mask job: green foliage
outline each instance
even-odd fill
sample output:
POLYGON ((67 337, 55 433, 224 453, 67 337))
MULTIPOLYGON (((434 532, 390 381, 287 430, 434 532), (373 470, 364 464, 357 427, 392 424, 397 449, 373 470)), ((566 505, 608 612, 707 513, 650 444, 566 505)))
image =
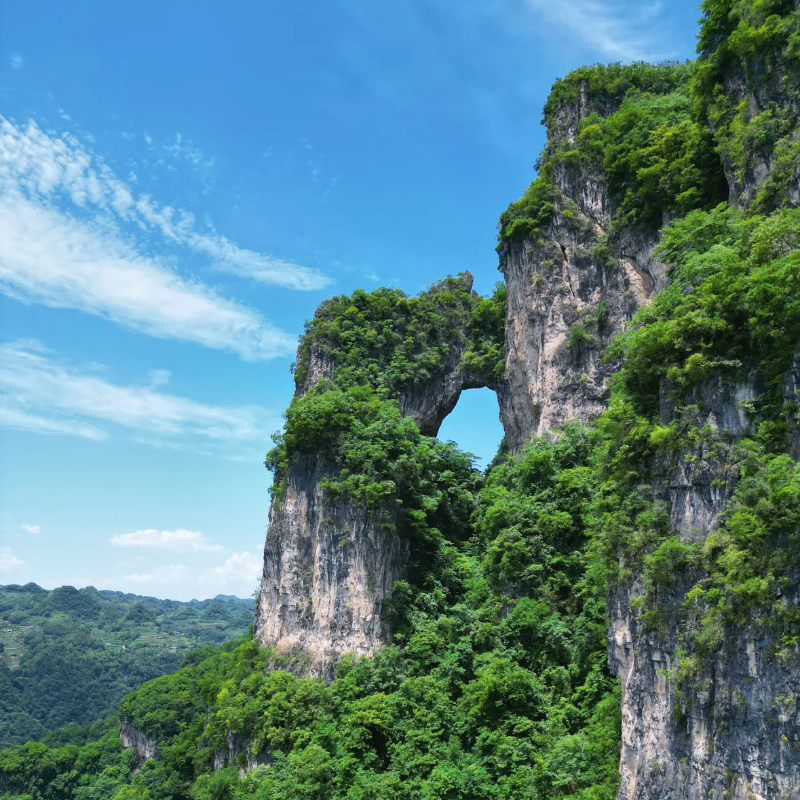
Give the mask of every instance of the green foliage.
POLYGON ((367 508, 387 524, 396 523, 398 531, 410 538, 414 546, 410 574, 415 577, 426 563, 426 571, 434 566, 441 537, 457 539, 467 530, 478 478, 470 457, 454 447, 422 434, 412 420, 401 415, 396 400, 382 400, 376 391, 368 387, 353 387, 345 390, 322 383, 302 398, 293 401, 287 413, 284 433, 268 456, 267 464, 279 476, 285 474, 291 457, 322 458, 330 471, 320 484, 335 497, 347 498, 354 505, 367 508))
POLYGON ((468 369, 471 380, 477 389, 482 383, 492 387, 503 377, 505 370, 505 331, 507 292, 505 285, 498 281, 491 297, 481 298, 473 308, 468 325, 469 346, 462 357, 463 362, 468 369))
POLYGON ((236 600, 183 603, 96 590, 91 587, 80 590, 67 586, 48 592, 32 583, 24 587, 0 585, 0 748, 42 738, 49 730, 70 724, 84 726, 112 713, 122 697, 144 682, 177 669, 187 651, 199 645, 217 643, 244 634, 252 623, 253 602, 236 600), (222 607, 225 616, 209 619, 208 612, 219 615, 222 607))
MULTIPOLYGON (((735 626, 745 626, 757 619, 760 624, 770 626, 775 639, 791 645, 800 633, 800 613, 781 598, 789 583, 789 575, 800 559, 800 466, 787 455, 767 452, 763 444, 745 439, 736 449, 736 462, 740 477, 735 494, 728 504, 718 529, 710 534, 702 546, 681 545, 691 566, 702 575, 685 594, 682 611, 684 622, 681 638, 683 657, 678 665, 676 676, 680 686, 695 676, 707 659, 725 645, 728 632, 735 626)), ((685 574, 685 563, 676 563, 672 572, 664 565, 660 574, 653 574, 653 564, 646 564, 648 582, 652 585, 658 580, 671 579, 673 573, 685 574)), ((787 655, 779 646, 774 654, 779 659, 787 655)), ((651 589, 649 604, 654 605, 651 589)))
POLYGON ((581 323, 577 323, 571 326, 567 339, 565 343, 567 347, 572 350, 578 350, 583 345, 590 345, 595 342, 595 338, 588 330, 585 324, 581 323))
POLYGON ((371 293, 357 291, 351 296, 335 297, 323 304, 308 325, 300 346, 295 376, 298 387, 305 387, 311 360, 330 365, 331 376, 315 379, 313 387, 291 401, 283 431, 273 437, 275 444, 264 462, 274 473, 272 496, 279 502, 290 466, 299 460, 321 459, 330 473, 324 487, 374 510, 388 511, 399 505, 403 530, 412 532, 434 527, 428 519, 442 504, 442 500, 470 466, 469 460, 442 444, 421 435, 413 422, 400 416, 398 400, 402 391, 431 378, 447 358, 457 360, 450 367, 463 366, 470 386, 493 385, 504 373, 505 287, 498 283, 491 298, 482 298, 471 291, 471 277, 467 274, 435 283, 429 290, 409 299, 402 291, 383 288, 371 293))
MULTIPOLYGON (((800 46, 792 2, 705 0, 699 65, 587 67, 557 83, 544 114, 552 132, 565 123, 564 112, 586 92, 591 104, 574 143, 546 151, 531 189, 501 218, 501 247, 520 236, 535 240, 560 203, 567 224, 580 224, 574 211, 555 190, 555 168, 603 170, 617 206, 612 231, 597 244, 595 255, 609 263, 616 226, 659 227, 665 213, 681 217, 664 230, 660 255, 673 266, 671 286, 640 312, 609 353, 622 362, 606 413, 591 428, 571 424, 548 440, 534 440, 515 457, 502 448, 484 476, 473 469, 468 455, 422 434, 398 409, 403 390, 429 378, 457 350, 477 383, 491 385, 502 376, 505 291, 500 285, 491 299, 473 296, 464 280, 449 279, 414 299, 387 289, 330 300, 306 330, 295 376, 304 388, 312 352, 336 366, 331 376, 293 402, 267 463, 276 473, 276 497, 292 464, 317 465, 327 491, 413 541, 409 579, 394 586, 390 607, 394 642, 368 658, 344 657, 332 685, 272 669, 274 655, 245 640, 188 654, 180 671, 145 684, 121 702, 118 715, 157 742, 158 755, 134 775, 132 751, 121 751, 114 724, 92 728, 75 725, 0 754, 0 791, 34 800, 245 800, 610 800, 617 795, 620 736, 620 685, 606 672, 606 597, 618 582, 640 576, 641 595, 632 602, 645 628, 677 630, 681 643, 674 676, 683 687, 745 626, 770 626, 778 661, 796 652, 800 616, 785 595, 800 555, 800 466, 782 451, 796 410, 785 407, 780 383, 800 339, 800 210, 785 208, 797 161, 788 112, 779 103, 751 119, 743 110, 726 108, 723 78, 735 65, 773 64, 790 89, 800 46), (671 523, 659 479, 679 468, 686 477, 715 474, 711 486, 730 497, 719 525, 703 542, 683 541, 671 523), (757 432, 739 443, 703 422, 702 395, 717 380, 756 370, 764 381, 765 394, 747 407, 757 432), (777 165, 748 217, 717 203, 725 188, 698 110, 716 123, 719 154, 743 174, 756 151, 773 149, 777 165)), ((49 637, 74 636, 87 649, 103 593, 61 592, 54 597, 27 587, 7 587, 0 598, 11 625, 36 608, 41 617, 25 646, 33 649, 49 637)), ((0 669, 0 711, 21 732, 42 724, 17 710, 19 690, 7 669, 0 669)), ((603 330, 603 304, 573 326, 567 345, 577 349, 603 330)), ((153 626, 145 598, 113 615, 117 625, 153 626)), ((202 611, 203 620, 226 620, 233 609, 213 602, 202 611)))
MULTIPOLYGON (((192 655, 180 671, 145 684, 121 703, 118 715, 158 743, 159 761, 147 761, 139 774, 131 775, 125 753, 85 765, 79 790, 72 781, 80 741, 61 766, 59 748, 37 751, 38 759, 24 758, 27 746, 0 755, 0 784, 44 798, 80 798, 83 791, 164 800, 260 798, 442 800, 453 798, 612 800, 616 793, 620 721, 618 686, 605 669, 604 593, 585 581, 589 514, 596 485, 590 462, 597 434, 573 425, 556 441, 536 440, 517 457, 508 457, 489 471, 484 487, 466 457, 447 447, 446 453, 462 465, 439 465, 457 496, 440 504, 459 509, 461 519, 437 523, 440 534, 428 549, 434 568, 424 585, 399 584, 393 593, 394 643, 369 658, 344 657, 333 685, 265 667, 273 655, 249 640, 192 655), (65 789, 45 794, 36 771, 56 761, 50 782, 65 789), (242 776, 239 771, 247 756, 263 765, 242 776), (226 768, 213 772, 213 753, 226 759, 226 768)), ((445 447, 420 435, 419 447, 445 447)), ((430 521, 443 511, 425 508, 430 521)))
POLYGON ((583 93, 592 105, 592 111, 602 114, 619 106, 631 90, 654 95, 668 94, 683 84, 687 80, 690 69, 688 64, 667 63, 655 65, 643 62, 637 62, 627 65, 616 63, 605 65, 596 65, 578 68, 553 85, 544 109, 544 122, 550 129, 557 123, 559 114, 566 108, 577 104, 583 93))
MULTIPOLYGON (((565 223, 575 216, 557 190, 555 177, 558 164, 569 168, 575 176, 589 172, 604 176, 615 206, 611 238, 623 227, 634 225, 652 232, 661 227, 665 216, 682 215, 693 209, 708 209, 727 198, 727 185, 715 149, 714 140, 706 125, 696 120, 688 86, 694 67, 688 64, 664 64, 656 66, 638 63, 626 66, 616 65, 580 68, 554 85, 544 113, 550 138, 538 164, 538 174, 525 194, 500 216, 500 254, 511 240, 527 238, 536 243, 560 203, 565 223), (572 117, 578 124, 578 137, 573 143, 565 134, 566 119, 572 117), (577 119, 579 100, 590 107, 581 106, 582 119, 577 119)), ((600 256, 607 259, 610 243, 605 239, 600 256)))
POLYGON ((664 223, 665 215, 682 216, 693 209, 708 209, 727 198, 728 188, 718 158, 715 153, 713 137, 705 125, 699 124, 692 119, 692 105, 685 86, 668 94, 659 96, 630 91, 617 112, 603 121, 584 120, 584 133, 592 123, 601 128, 596 137, 600 140, 603 156, 602 163, 610 191, 617 204, 614 220, 616 226, 635 225, 654 231, 664 223))
POLYGON ((358 290, 352 294, 334 297, 322 304, 306 327, 298 353, 294 376, 298 386, 305 386, 312 354, 330 358, 335 364, 335 384, 344 389, 356 386, 369 386, 384 390, 384 396, 397 398, 404 388, 426 381, 469 333, 475 332, 475 344, 502 348, 503 340, 495 309, 500 303, 504 307, 505 296, 500 287, 492 299, 484 299, 471 291, 471 276, 463 275, 443 279, 417 296, 409 297, 399 289, 382 288, 370 293, 358 290))
POLYGON ((760 163, 770 163, 771 173, 751 202, 752 208, 761 214, 791 204, 791 189, 795 187, 800 173, 800 147, 797 134, 797 113, 800 106, 800 10, 792 0, 760 0, 756 2, 733 2, 729 0, 706 0, 702 5, 704 15, 698 45, 700 56, 693 91, 699 117, 709 120, 717 138, 719 152, 728 165, 735 183, 739 189, 760 163), (728 87, 740 85, 746 79, 750 93, 738 97, 728 87), (762 104, 758 108, 751 100, 755 95, 762 104))
POLYGON ((758 368, 769 382, 776 380, 788 369, 800 335, 800 209, 782 210, 768 217, 743 218, 724 205, 709 212, 694 212, 665 229, 660 253, 674 267, 669 287, 662 291, 652 304, 639 312, 629 330, 617 339, 609 351, 610 358, 625 358, 619 380, 639 413, 653 413, 657 406, 661 381, 666 378, 682 392, 718 371, 758 368))

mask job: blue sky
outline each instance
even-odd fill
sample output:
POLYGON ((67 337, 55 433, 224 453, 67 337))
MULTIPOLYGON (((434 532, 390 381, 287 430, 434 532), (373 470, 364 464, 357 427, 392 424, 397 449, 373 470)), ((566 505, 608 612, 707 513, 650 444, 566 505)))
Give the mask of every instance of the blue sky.
MULTIPOLYGON (((413 294, 440 277, 469 269, 483 293, 499 278, 494 247, 498 214, 525 189, 544 140, 540 111, 553 80, 584 63, 692 57, 698 12, 693 2, 655 3, 523 0, 406 0, 308 0, 302 3, 139 2, 135 4, 33 0, 3 8, 0 54, 0 583, 35 581, 48 588, 67 583, 185 599, 224 592, 248 595, 256 585, 267 518, 269 477, 262 460, 293 391, 289 367, 303 323, 325 297, 360 287, 397 286, 413 294)), ((488 391, 466 393, 440 433, 485 460, 491 458, 501 435, 495 399, 488 391)))

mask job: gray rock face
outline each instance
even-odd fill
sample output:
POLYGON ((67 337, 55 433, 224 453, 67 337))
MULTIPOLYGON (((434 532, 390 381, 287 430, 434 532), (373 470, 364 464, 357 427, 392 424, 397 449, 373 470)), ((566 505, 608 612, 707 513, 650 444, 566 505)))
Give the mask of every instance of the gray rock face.
POLYGON ((214 748, 213 765, 215 770, 238 765, 241 776, 260 766, 264 766, 272 763, 272 758, 267 752, 255 754, 248 743, 242 741, 240 737, 228 731, 224 748, 214 748))
POLYGON ((333 499, 318 485, 329 472, 320 460, 313 463, 298 462, 289 467, 283 499, 271 508, 265 550, 261 595, 257 605, 254 635, 261 645, 276 648, 278 656, 288 657, 292 667, 303 674, 332 679, 338 659, 345 653, 369 654, 389 638, 382 607, 395 581, 401 577, 408 557, 408 541, 401 536, 388 532, 362 509, 333 499))
MULTIPOLYGON (((349 502, 332 498, 321 486, 325 478, 334 475, 333 468, 319 459, 293 463, 289 468, 283 498, 271 506, 265 549, 261 594, 257 605, 254 634, 260 645, 275 648, 278 661, 299 673, 331 679, 343 654, 368 655, 390 638, 383 608, 395 582, 403 578, 410 545, 402 530, 398 530, 396 510, 390 509, 381 514, 369 513, 349 502)), ((488 382, 461 362, 468 343, 467 330, 457 331, 438 370, 424 382, 407 387, 399 396, 401 414, 414 420, 423 433, 435 437, 444 418, 453 410, 463 389, 486 386, 488 382)), ((308 353, 308 368, 296 389, 297 396, 303 396, 322 380, 335 378, 336 361, 318 348, 308 353)), ((460 278, 470 292, 472 276, 465 272, 460 278)))
MULTIPOLYGON (((744 108, 743 122, 747 124, 764 111, 777 108, 788 112, 789 119, 794 118, 795 124, 782 132, 790 143, 796 143, 800 138, 800 126, 797 122, 800 117, 800 70, 787 68, 785 60, 758 47, 753 56, 745 61, 728 65, 724 86, 733 108, 744 108)), ((736 148, 736 159, 732 158, 724 148, 720 153, 728 181, 730 195, 729 200, 732 205, 746 207, 750 205, 777 165, 776 150, 771 144, 742 142, 741 147, 736 148), (737 167, 736 161, 741 161, 742 167, 737 167)), ((800 204, 800 173, 795 165, 793 177, 786 184, 784 201, 793 206, 800 204)), ((708 121, 713 131, 714 123, 713 118, 708 121)), ((794 1, 795 8, 800 8, 800 2, 794 1)))
MULTIPOLYGON (((768 657, 777 644, 762 625, 754 625, 726 636, 726 645, 684 695, 679 698, 668 676, 674 664, 680 630, 673 625, 666 636, 645 633, 630 610, 631 587, 617 591, 611 606, 612 625, 609 646, 609 662, 622 682, 623 695, 622 716, 623 725, 620 798, 627 800, 789 800, 798 796, 800 777, 798 697, 800 690, 800 661, 796 648, 782 659, 768 657)), ((786 601, 798 603, 796 591, 786 601)))
MULTIPOLYGON (((619 366, 599 359, 603 348, 620 332, 638 309, 666 284, 666 266, 652 255, 657 239, 628 231, 618 245, 619 257, 609 257, 596 247, 603 242, 610 225, 613 210, 602 175, 560 165, 556 169, 557 193, 554 218, 539 241, 513 241, 504 252, 501 264, 508 291, 506 330, 506 376, 497 389, 507 445, 514 453, 533 436, 540 435, 570 420, 587 420, 605 410, 609 377, 619 366)), ((548 132, 548 142, 574 141, 580 119, 593 111, 609 114, 614 108, 595 108, 584 89, 576 105, 561 105, 548 132)))
MULTIPOLYGON (((646 631, 630 606, 632 598, 642 594, 641 574, 633 564, 633 575, 618 587, 611 600, 608 643, 609 665, 622 682, 622 709, 621 800, 785 800, 800 797, 800 649, 797 643, 786 645, 770 630, 769 620, 754 614, 753 623, 725 630, 723 647, 709 658, 692 684, 679 693, 669 676, 679 656, 685 593, 701 575, 685 575, 661 601, 667 628, 657 633, 646 631)), ((662 465, 655 489, 668 508, 674 528, 683 542, 704 542, 717 525, 736 484, 725 456, 727 448, 754 430, 743 407, 767 389, 757 374, 751 374, 745 382, 737 383, 718 377, 695 389, 684 401, 698 408, 697 421, 719 432, 720 444, 714 453, 682 453, 662 465), (690 465, 684 455, 699 457, 690 465)), ((797 113, 797 78, 759 54, 751 64, 732 64, 724 88, 736 106, 744 102, 748 121, 774 104, 797 113)), ((774 169, 774 153, 762 147, 746 154, 744 172, 722 157, 733 205, 749 206, 774 169)), ((797 408, 800 397, 800 349, 782 385, 789 424, 786 446, 793 458, 800 459, 800 437, 797 408)), ((795 607, 800 603, 800 570, 793 570, 780 600, 795 607)), ((662 392, 660 415, 665 422, 673 418, 674 408, 667 392, 662 392)), ((800 175, 784 199, 792 205, 800 204, 800 175)))
MULTIPOLYGON (((761 621, 726 633, 725 648, 711 660, 697 681, 680 696, 669 676, 677 660, 682 631, 680 611, 686 592, 699 576, 685 576, 662 600, 669 629, 655 633, 644 630, 630 602, 643 591, 638 565, 629 565, 633 574, 618 587, 609 604, 609 664, 622 683, 621 800, 781 800, 800 797, 800 652, 797 644, 785 649, 761 621)), ((556 174, 557 188, 555 218, 538 242, 513 242, 504 252, 502 266, 508 288, 506 377, 497 390, 509 449, 516 451, 533 435, 540 435, 570 419, 585 420, 605 410, 608 379, 619 365, 599 361, 600 351, 667 282, 666 267, 652 256, 656 240, 629 233, 618 248, 621 258, 600 259, 595 248, 608 230, 613 211, 601 175, 585 174, 560 165, 556 174)), ((694 390, 682 403, 697 406, 697 421, 720 433, 716 453, 697 452, 694 463, 679 455, 661 465, 654 489, 669 510, 671 520, 683 542, 703 542, 716 527, 736 484, 724 455, 733 443, 753 430, 744 407, 766 389, 756 373, 747 380, 738 384, 719 377, 694 390)), ((574 140, 580 119, 591 112, 609 114, 614 108, 599 108, 583 91, 574 107, 560 107, 548 132, 550 141, 574 140)), ((749 98, 752 117, 782 93, 779 76, 764 73, 754 86, 732 80, 727 88, 737 99, 749 98)), ((748 204, 771 171, 769 155, 764 153, 742 182, 728 171, 732 202, 748 204)), ((797 408, 800 395, 800 350, 783 384, 787 408, 797 408)), ((661 396, 661 416, 665 423, 674 417, 674 402, 666 390, 661 396)), ((800 600, 800 572, 782 600, 795 606, 800 600)), ((786 447, 796 459, 800 454, 800 437, 795 426, 786 447)))
POLYGON ((157 742, 129 723, 123 720, 120 725, 120 736, 123 748, 134 748, 137 754, 135 770, 138 771, 146 760, 157 758, 157 742))
MULTIPOLYGON (((657 633, 645 631, 630 604, 642 591, 640 565, 625 565, 632 571, 609 600, 608 664, 622 682, 621 798, 625 800, 786 800, 800 797, 800 655, 797 644, 783 648, 760 621, 727 632, 725 645, 692 685, 679 694, 669 676, 677 660, 682 631, 679 610, 697 575, 684 576, 663 600, 667 628, 657 633)), ((556 173, 555 216, 540 240, 512 242, 503 254, 502 267, 507 287, 505 376, 497 385, 463 370, 459 343, 436 376, 400 395, 401 412, 415 420, 422 431, 434 436, 464 388, 489 385, 497 391, 507 445, 514 453, 530 439, 571 420, 586 420, 606 409, 609 379, 619 365, 600 361, 601 350, 667 282, 667 267, 652 254, 658 239, 630 231, 617 242, 613 258, 602 247, 614 212, 602 176, 560 164, 556 173)), ((261 595, 257 608, 255 635, 259 642, 297 660, 295 669, 328 679, 343 653, 368 654, 389 639, 383 609, 395 581, 402 578, 409 547, 401 532, 388 533, 362 510, 332 499, 319 485, 331 468, 319 460, 290 466, 285 497, 270 512, 261 595)), ((717 525, 736 483, 725 458, 726 449, 752 429, 743 406, 764 391, 756 374, 740 385, 718 378, 698 388, 682 402, 698 405, 698 418, 720 433, 716 454, 700 453, 692 464, 679 454, 662 464, 654 488, 669 510, 675 529, 684 542, 704 542, 717 525)), ((615 109, 599 106, 582 90, 577 103, 559 108, 548 133, 551 141, 574 141, 580 120, 591 112, 609 114, 615 109)), ((745 205, 763 183, 770 168, 767 157, 743 181, 729 176, 732 200, 745 205)), ((768 74, 756 88, 738 85, 734 75, 728 88, 735 96, 750 97, 756 114, 777 90, 768 74)), ((322 353, 312 353, 301 396, 321 379, 334 377, 336 364, 322 353)), ((800 349, 783 385, 786 404, 800 405, 800 349)), ((800 574, 795 574, 782 601, 800 603, 800 574)), ((661 416, 666 423, 676 411, 667 391, 661 397, 661 416)), ((791 435, 786 445, 795 458, 800 457, 800 436, 791 435)))
MULTIPOLYGON (((770 630, 766 619, 755 619, 751 625, 725 631, 725 646, 704 664, 697 679, 679 693, 671 673, 677 661, 684 616, 681 611, 686 592, 700 575, 686 575, 659 601, 667 627, 657 633, 645 630, 631 606, 631 600, 643 591, 640 574, 633 564, 633 576, 618 587, 610 602, 609 664, 622 683, 622 742, 620 799, 633 800, 784 800, 800 796, 800 653, 797 643, 786 649, 770 630)), ((721 434, 712 454, 699 447, 696 452, 677 454, 660 468, 661 480, 654 487, 669 509, 672 523, 683 542, 703 542, 717 526, 736 481, 725 458, 728 446, 753 429, 741 406, 764 390, 756 374, 746 381, 737 385, 717 378, 692 393, 688 400, 703 409, 696 421, 708 424, 721 434), (698 456, 687 462, 685 455, 698 456)), ((795 605, 800 601, 800 571, 791 576, 790 589, 781 595, 784 603, 795 605)), ((667 420, 673 415, 669 405, 662 402, 662 414, 667 420)), ((784 392, 792 391, 794 376, 788 374, 784 392)))

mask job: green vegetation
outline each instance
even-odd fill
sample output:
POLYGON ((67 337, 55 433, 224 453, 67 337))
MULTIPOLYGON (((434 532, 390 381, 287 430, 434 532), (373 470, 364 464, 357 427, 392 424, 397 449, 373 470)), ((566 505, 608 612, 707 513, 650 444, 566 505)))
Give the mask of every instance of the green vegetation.
POLYGON ((599 423, 606 440, 599 462, 605 479, 597 506, 604 518, 595 546, 604 549, 609 576, 616 577, 620 551, 630 566, 642 565, 646 593, 635 602, 647 624, 658 629, 666 623, 664 613, 682 621, 682 653, 675 672, 680 685, 696 674, 723 643, 732 624, 766 624, 789 645, 800 632, 800 617, 780 598, 799 555, 800 471, 785 452, 787 431, 796 427, 796 407, 784 402, 782 382, 800 342, 800 209, 781 209, 766 217, 755 214, 746 218, 723 205, 709 212, 695 212, 665 229, 661 253, 674 267, 671 285, 636 316, 630 329, 616 339, 608 357, 622 358, 611 408, 599 423), (674 533, 647 483, 655 470, 682 461, 685 469, 716 469, 715 485, 734 491, 718 529, 701 544, 682 543, 674 533), (693 390, 720 376, 744 380, 757 371, 765 391, 745 408, 752 421, 752 435, 735 443, 703 422, 704 402, 693 390), (659 420, 659 389, 666 389, 677 409, 668 425, 659 420), (687 585, 681 607, 673 608, 667 596, 676 584, 687 585))
POLYGON ((68 585, 48 592, 35 584, 0 586, 0 748, 42 738, 47 731, 70 724, 86 725, 113 713, 121 698, 144 682, 177 669, 186 653, 198 646, 216 644, 244 634, 252 623, 253 602, 231 598, 185 603, 86 588, 79 591, 68 585))
POLYGON ((460 509, 463 518, 445 525, 438 516, 417 520, 435 549, 435 564, 422 583, 396 585, 393 603, 394 643, 371 658, 343 659, 333 685, 265 669, 271 654, 247 640, 190 656, 184 669, 141 687, 120 704, 119 716, 159 742, 159 761, 149 761, 133 776, 131 756, 106 736, 101 755, 90 758, 81 747, 28 745, 0 754, 0 786, 54 800, 100 796, 153 798, 302 798, 332 800, 339 798, 535 798, 612 799, 616 789, 620 716, 618 688, 605 668, 605 619, 603 590, 586 580, 588 521, 596 479, 589 463, 597 435, 573 425, 555 443, 537 439, 519 456, 496 463, 483 482, 480 473, 462 468, 449 478, 451 495, 440 500, 440 508, 460 509), (251 754, 265 763, 242 778, 238 772, 247 755, 228 752, 231 740, 249 744, 251 754), (34 790, 41 766, 47 764, 52 788, 34 790), (228 768, 213 772, 214 752, 229 755, 228 768))
POLYGON ((710 377, 714 372, 758 369, 768 381, 779 380, 789 367, 800 336, 800 209, 782 210, 766 217, 756 215, 746 218, 724 205, 709 212, 694 212, 665 230, 660 251, 667 262, 675 265, 669 286, 658 295, 652 305, 640 311, 630 330, 616 339, 609 357, 625 359, 619 379, 638 412, 652 413, 658 401, 659 384, 666 378, 683 394, 690 386, 710 377))
POLYGON ((500 216, 499 253, 513 240, 524 238, 537 242, 543 228, 551 222, 558 204, 566 223, 575 217, 568 200, 560 195, 555 179, 556 169, 565 168, 577 174, 593 174, 604 177, 615 206, 610 237, 611 241, 625 226, 634 226, 652 233, 662 226, 665 216, 683 215, 694 209, 708 209, 726 199, 728 191, 711 132, 695 112, 689 84, 695 65, 662 64, 654 66, 640 63, 628 65, 595 66, 579 69, 554 85, 544 115, 551 137, 538 165, 539 174, 522 197, 500 216), (563 116, 574 115, 579 134, 571 143, 563 131, 563 116), (579 120, 576 115, 582 88, 590 101, 589 113, 579 120))
MULTIPOLYGON (((573 208, 555 191, 555 169, 602 171, 617 206, 611 232, 595 244, 595 254, 611 265, 615 234, 627 226, 654 231, 666 215, 678 217, 664 230, 659 253, 672 266, 671 285, 637 315, 608 353, 620 363, 607 412, 592 426, 571 425, 511 456, 503 446, 485 474, 475 470, 468 455, 423 434, 400 413, 399 397, 457 357, 476 383, 491 386, 501 378, 505 289, 485 299, 471 293, 467 276, 447 279, 415 298, 387 289, 335 298, 323 306, 304 336, 295 376, 305 395, 294 400, 266 463, 275 471, 275 500, 292 465, 318 464, 326 489, 381 521, 386 535, 408 535, 413 543, 408 579, 395 585, 389 611, 394 641, 371 657, 342 659, 332 685, 268 668, 273 654, 247 638, 188 654, 178 671, 145 684, 121 701, 117 715, 157 743, 158 757, 137 767, 134 751, 122 751, 114 718, 91 726, 74 725, 0 753, 0 793, 29 800, 459 800, 611 800, 616 796, 620 735, 619 687, 606 667, 606 598, 620 582, 643 587, 632 607, 652 633, 677 632, 680 642, 671 678, 678 693, 701 681, 711 659, 747 626, 769 628, 775 648, 764 656, 780 660, 797 650, 800 616, 785 597, 800 556, 800 468, 785 452, 788 432, 797 432, 797 407, 786 401, 782 380, 800 341, 800 213, 786 199, 795 163, 787 121, 794 99, 749 119, 744 110, 728 108, 723 77, 741 68, 763 89, 766 63, 786 93, 796 92, 797 11, 790 2, 706 0, 698 65, 586 67, 556 84, 544 115, 552 130, 565 123, 560 114, 587 89, 591 107, 573 144, 546 150, 532 188, 501 217, 501 248, 515 238, 536 239, 560 203, 565 222, 579 224, 573 208), (677 471, 729 498, 718 528, 700 543, 679 536, 670 520, 663 483, 677 471), (745 176, 759 147, 776 153, 775 169, 748 210, 729 209, 716 153, 745 176), (743 406, 751 425, 740 439, 708 423, 714 391, 756 374, 759 397, 743 406), (309 375, 312 359, 333 369, 321 380, 309 375), (715 126, 716 140, 707 132, 706 114, 715 126)), ((37 613, 33 637, 78 636, 69 646, 104 653, 96 628, 105 593, 45 592, 29 585, 12 591, 37 613)), ((116 598, 114 630, 134 646, 169 615, 144 598, 116 598)), ((606 324, 604 304, 572 326, 567 345, 577 353, 606 324)), ((19 670, 0 669, 0 704, 19 696, 19 670)), ((4 636, 3 661, 18 658, 18 637, 4 636)), ((201 614, 219 620, 225 604, 210 604, 201 614)))
POLYGON ((382 397, 397 398, 404 389, 426 381, 455 352, 466 349, 469 363, 479 363, 488 358, 490 376, 502 354, 505 301, 505 291, 500 283, 492 298, 483 298, 471 291, 471 276, 463 274, 456 277, 448 277, 416 296, 410 297, 398 289, 381 288, 371 293, 358 290, 352 294, 334 297, 322 304, 306 327, 295 368, 295 379, 299 387, 305 385, 312 354, 329 358, 335 363, 335 383, 341 389, 367 385, 380 390, 382 397))
POLYGON ((738 189, 760 163, 771 162, 771 173, 750 203, 755 210, 764 213, 796 202, 797 182, 800 175, 800 140, 796 132, 800 99, 800 10, 792 0, 760 0, 756 2, 733 2, 729 0, 705 0, 703 7, 705 19, 701 29, 698 48, 701 58, 695 80, 694 95, 699 116, 710 121, 719 145, 719 153, 728 165, 738 189), (732 75, 746 81, 760 104, 754 109, 750 96, 732 97, 726 88, 726 80, 732 75))
POLYGON ((280 499, 288 469, 295 460, 322 457, 332 472, 325 485, 329 489, 375 509, 382 504, 385 510, 401 506, 401 529, 413 531, 417 521, 435 510, 451 476, 458 481, 470 467, 468 459, 451 448, 421 435, 412 421, 401 417, 398 400, 402 392, 428 380, 447 360, 467 370, 474 385, 492 385, 502 374, 504 354, 505 288, 499 283, 491 298, 482 298, 471 291, 471 275, 442 280, 414 298, 401 291, 383 288, 371 293, 359 291, 324 302, 304 333, 294 374, 298 386, 305 386, 313 356, 317 362, 330 363, 332 374, 319 380, 302 397, 294 397, 286 414, 285 430, 274 437, 275 447, 267 454, 266 465, 274 472, 273 497, 280 499))

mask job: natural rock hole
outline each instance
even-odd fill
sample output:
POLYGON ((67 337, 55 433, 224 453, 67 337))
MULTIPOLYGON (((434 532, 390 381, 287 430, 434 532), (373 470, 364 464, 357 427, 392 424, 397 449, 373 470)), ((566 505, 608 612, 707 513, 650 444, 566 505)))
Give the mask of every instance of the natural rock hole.
POLYGON ((496 454, 504 433, 499 417, 499 408, 496 393, 488 388, 466 390, 462 392, 456 406, 443 422, 438 435, 440 441, 452 441, 462 450, 477 456, 476 466, 484 470, 496 454))

